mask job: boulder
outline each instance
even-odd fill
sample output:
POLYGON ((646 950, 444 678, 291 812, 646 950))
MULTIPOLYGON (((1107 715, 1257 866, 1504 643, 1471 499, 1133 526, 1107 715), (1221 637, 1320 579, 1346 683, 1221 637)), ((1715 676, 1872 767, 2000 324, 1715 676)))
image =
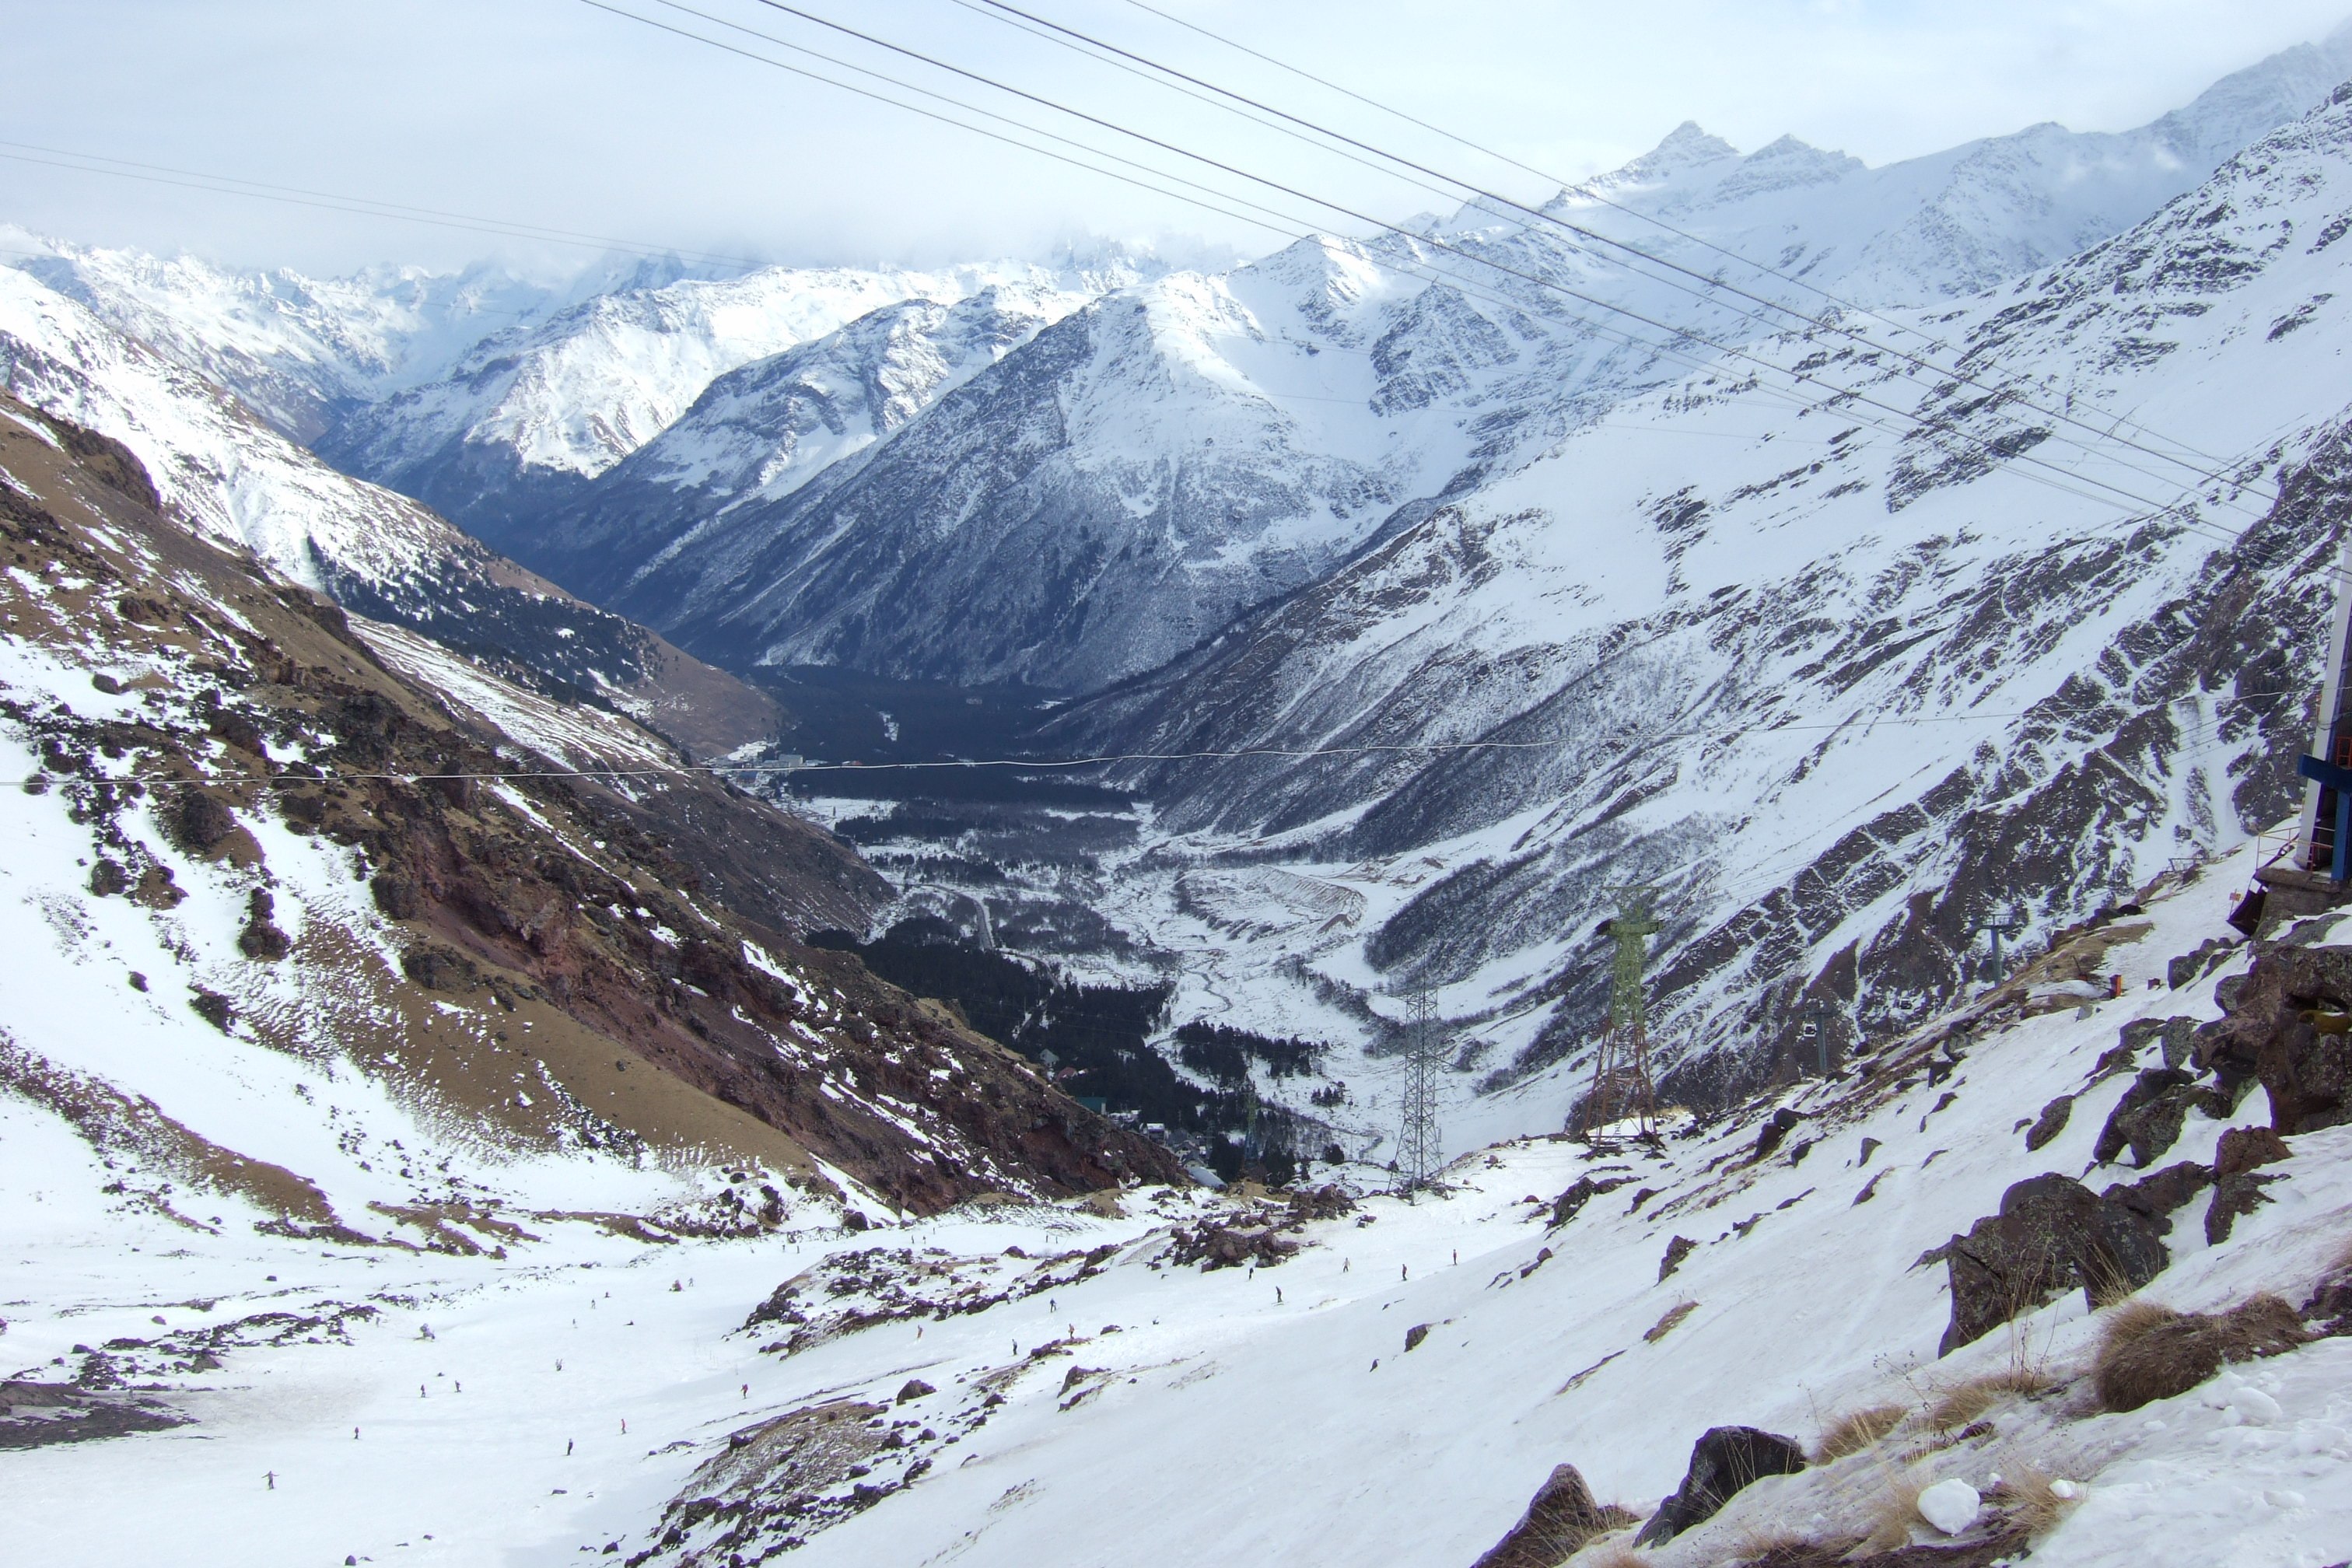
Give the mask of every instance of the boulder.
POLYGON ((2226 1016, 2197 1030, 2196 1063, 2221 1077, 2226 1089, 2240 1079, 2258 1080, 2269 1095, 2272 1130, 2287 1136, 2352 1121, 2352 1033, 2340 1032, 2336 1021, 2352 1008, 2352 947, 2277 947, 2262 952, 2246 975, 2223 982, 2215 991, 2226 1016))
POLYGON ((2241 1172, 2219 1179, 2214 1185, 2214 1194, 2206 1216, 2205 1232, 2209 1245, 2218 1245, 2230 1238, 2235 1221, 2272 1200, 2261 1190, 2265 1184, 2284 1178, 2241 1172))
POLYGON ((1549 1226, 1553 1228, 1565 1225, 1593 1197, 1630 1184, 1630 1176, 1599 1179, 1587 1175, 1581 1177, 1556 1198, 1552 1204, 1549 1226))
POLYGON ((1776 1110, 1760 1129, 1756 1143, 1754 1160, 1759 1162, 1769 1157, 1786 1137, 1802 1120, 1801 1113, 1783 1106, 1776 1110))
POLYGON ((1979 1219, 1966 1236, 1953 1237, 1945 1253, 1951 1295, 1951 1318, 1937 1353, 1946 1354, 2072 1289, 2083 1288, 2094 1307, 2105 1298, 2147 1283, 2170 1259, 2158 1221, 2122 1202, 2105 1199, 2069 1177, 2051 1173, 2015 1184, 2003 1194, 1999 1215, 1979 1219))
POLYGON ((1678 1489, 1666 1499, 1635 1540, 1637 1547, 1662 1543, 1713 1517, 1730 1498, 1761 1477, 1801 1472, 1807 1465, 1801 1447, 1792 1439, 1748 1426, 1710 1428, 1695 1445, 1685 1475, 1678 1489))
POLYGON ((2213 1173, 2198 1163, 2183 1160, 2134 1184, 2115 1184, 2101 1194, 2102 1202, 2116 1203, 2151 1219, 2159 1234, 2169 1234, 2171 1221, 2168 1216, 2213 1183, 2213 1173))
POLYGON ((2268 1164, 2290 1159, 2293 1151, 2274 1131, 2264 1128, 2232 1128, 2222 1132, 2211 1174, 2218 1181, 2268 1164))
POLYGON ((1613 1505, 1598 1505, 1576 1467, 1561 1463, 1538 1489, 1517 1524, 1475 1564, 1473 1568, 1552 1568, 1596 1536, 1634 1522, 1637 1516, 1613 1505))
POLYGON ((2169 1068, 2143 1069, 2110 1115, 2093 1148, 2095 1161, 2109 1163, 2128 1148, 2135 1168, 2146 1168, 2179 1139, 2188 1110, 2200 1101, 2193 1076, 2186 1071, 2169 1068))
POLYGON ((2061 1095, 2045 1105, 2026 1134, 2025 1143, 2028 1152, 2037 1152, 2056 1138, 2068 1124, 2074 1101, 2073 1095, 2061 1095))
POLYGON ((1678 1235, 1671 1238, 1661 1262, 1658 1278, 1661 1282, 1676 1271, 1697 1243, 1678 1235))

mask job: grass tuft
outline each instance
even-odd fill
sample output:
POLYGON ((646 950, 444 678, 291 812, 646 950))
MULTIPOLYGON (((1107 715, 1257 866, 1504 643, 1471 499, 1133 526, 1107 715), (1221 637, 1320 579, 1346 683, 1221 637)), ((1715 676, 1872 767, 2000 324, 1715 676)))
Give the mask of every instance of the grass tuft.
POLYGON ((1866 1552, 1894 1552, 1910 1545, 1912 1529, 1919 1519, 1917 1509, 1919 1496, 1932 1479, 1919 1468, 1891 1469, 1883 1489, 1870 1500, 1864 1516, 1869 1530, 1857 1550, 1866 1552))
POLYGON ((2040 1369, 2014 1364, 2002 1371, 1969 1378, 1943 1388, 1936 1395, 1928 1410, 1928 1422, 1940 1432, 1949 1433, 1966 1427, 2009 1396, 2027 1397, 2044 1393, 2055 1385, 2054 1381, 2040 1369))
POLYGON ((2110 1411, 2125 1412, 2188 1392, 2215 1374, 2224 1363, 2245 1362, 2293 1349, 2309 1338, 2294 1308, 2278 1296, 2260 1292, 2222 1314, 2185 1313, 2153 1303, 2137 1302, 2109 1311, 2093 1365, 2094 1384, 2102 1404, 2110 1411))
POLYGON ((2054 1527, 2068 1510, 2080 1500, 2080 1497, 2062 1498, 2051 1489, 2055 1478, 2036 1465, 2020 1463, 2004 1466, 2003 1479, 1995 1500, 2004 1508, 2011 1527, 2030 1537, 2039 1537, 2054 1527))
POLYGON ((1903 1406, 1889 1405, 1865 1407, 1848 1413, 1829 1425, 1820 1436, 1813 1458, 1816 1464, 1828 1464, 1860 1452, 1874 1445, 1902 1424, 1908 1413, 1903 1406))

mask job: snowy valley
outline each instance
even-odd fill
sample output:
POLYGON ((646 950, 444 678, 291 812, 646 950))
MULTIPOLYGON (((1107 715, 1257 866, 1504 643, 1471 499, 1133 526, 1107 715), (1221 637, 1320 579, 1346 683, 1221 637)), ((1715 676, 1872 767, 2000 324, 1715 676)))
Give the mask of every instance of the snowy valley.
POLYGON ((812 268, 607 256, 572 277, 385 266, 330 279, 9 234, 0 280, 0 921, 10 957, 0 1010, 0 1462, 26 1560, 257 1563, 1394 1563, 1448 1568, 2346 1564, 2352 1530, 2352 937, 2299 769, 2341 641, 2352 489, 2352 26, 2249 68, 2137 131, 2027 130, 1878 167, 1786 137, 1745 154, 1697 127, 1536 205, 1435 188, 1445 212, 1207 267, 1108 240, 977 264, 812 268), (1598 1059, 1646 898, 1647 1108, 1598 1059), (1427 1093, 1439 1151, 1416 1186, 1408 1100, 1427 1093))

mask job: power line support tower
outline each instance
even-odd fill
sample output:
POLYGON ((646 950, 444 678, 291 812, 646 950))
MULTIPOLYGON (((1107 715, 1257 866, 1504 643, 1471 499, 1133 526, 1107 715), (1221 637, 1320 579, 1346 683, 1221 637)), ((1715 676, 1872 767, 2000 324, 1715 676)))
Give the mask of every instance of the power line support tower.
POLYGON ((1408 1031, 1396 1175, 1397 1189, 1408 1196, 1432 1183, 1441 1162, 1441 1137, 1437 1113, 1437 1078, 1445 1052, 1429 993, 1425 987, 1415 992, 1408 1031))
POLYGON ((1633 1137, 1649 1142, 1656 1139, 1654 1093, 1648 1063, 1644 973, 1648 939, 1663 929, 1654 914, 1655 889, 1643 885, 1615 889, 1619 907, 1608 928, 1614 943, 1609 1016, 1597 1053, 1591 1090, 1579 1109, 1576 1133, 1596 1147, 1614 1141, 1612 1130, 1630 1121, 1633 1137))

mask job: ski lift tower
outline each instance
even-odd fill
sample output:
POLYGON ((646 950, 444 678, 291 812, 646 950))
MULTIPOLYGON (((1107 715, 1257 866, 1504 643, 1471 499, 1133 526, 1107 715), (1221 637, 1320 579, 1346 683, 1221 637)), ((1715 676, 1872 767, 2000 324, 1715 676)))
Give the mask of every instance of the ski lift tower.
POLYGON ((1645 970, 1648 939, 1663 929, 1653 913, 1656 889, 1645 885, 1630 885, 1614 889, 1619 909, 1605 929, 1614 942, 1609 1015, 1597 1055, 1591 1090, 1580 1109, 1575 1131, 1590 1144, 1608 1142, 1610 1128, 1631 1121, 1636 1139, 1653 1140, 1656 1137, 1654 1095, 1647 1058, 1645 970))
POLYGON ((1401 1103, 1399 1153, 1396 1163, 1397 1190, 1409 1196, 1432 1183, 1440 1165, 1442 1143, 1437 1114, 1437 1078, 1444 1055, 1444 1044, 1437 1028, 1430 993, 1424 986, 1414 994, 1405 1056, 1405 1074, 1401 1103))

